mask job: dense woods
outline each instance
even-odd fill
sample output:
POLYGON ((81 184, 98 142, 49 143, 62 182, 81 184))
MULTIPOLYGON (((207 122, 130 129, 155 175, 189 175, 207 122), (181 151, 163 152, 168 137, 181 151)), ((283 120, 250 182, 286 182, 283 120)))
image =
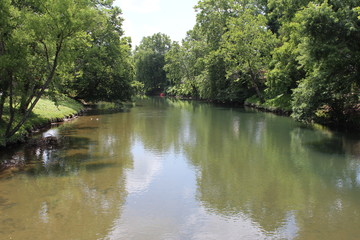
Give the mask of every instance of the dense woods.
POLYGON ((164 68, 165 62, 165 55, 171 47, 171 42, 170 37, 162 33, 158 33, 151 36, 143 38, 139 46, 137 46, 134 52, 134 58, 136 69, 136 77, 137 83, 142 83, 144 89, 147 94, 153 94, 161 92, 167 87, 169 86, 164 68))
POLYGON ((166 90, 169 95, 173 95, 225 102, 251 103, 262 107, 292 112, 295 119, 307 122, 318 122, 339 127, 359 127, 360 48, 360 38, 359 1, 347 0, 320 1, 248 0, 201 0, 195 8, 197 12, 197 21, 181 44, 175 42, 165 56, 165 70, 167 74, 166 90))
POLYGON ((157 94, 163 91, 169 95, 224 102, 232 102, 253 104, 270 109, 277 109, 290 112, 295 119, 307 122, 318 122, 341 127, 359 127, 360 65, 360 4, 358 0, 299 1, 291 0, 200 0, 195 7, 197 14, 196 23, 181 42, 172 42, 169 36, 159 33, 144 38, 132 52, 130 37, 125 37, 122 25, 121 9, 114 6, 111 0, 24 0, 1 0, 0 5, 0 120, 1 142, 5 142, 15 134, 29 117, 38 101, 43 97, 56 101, 57 97, 63 95, 87 101, 122 101, 131 99, 132 95, 139 93, 157 94))

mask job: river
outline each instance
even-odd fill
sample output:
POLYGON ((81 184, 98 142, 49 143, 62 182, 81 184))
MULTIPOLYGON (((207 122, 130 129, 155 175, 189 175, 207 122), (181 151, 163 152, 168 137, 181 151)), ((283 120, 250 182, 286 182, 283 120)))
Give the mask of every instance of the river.
POLYGON ((0 239, 139 239, 144 240, 237 239, 358 239, 360 232, 360 136, 356 134, 348 135, 305 126, 289 118, 247 109, 216 106, 210 104, 161 98, 138 99, 136 106, 124 112, 108 114, 90 114, 53 128, 42 134, 46 136, 55 136, 62 140, 61 146, 44 148, 23 146, 1 153, 0 160, 13 160, 25 162, 26 166, 22 171, 6 171, 0 174, 0 239))

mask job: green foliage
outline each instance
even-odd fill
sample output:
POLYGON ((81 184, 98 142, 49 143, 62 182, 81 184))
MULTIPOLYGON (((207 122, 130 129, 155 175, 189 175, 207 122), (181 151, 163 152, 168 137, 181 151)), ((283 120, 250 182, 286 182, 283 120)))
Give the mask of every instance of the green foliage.
POLYGON ((112 1, 72 0, 59 1, 55 0, 23 1, 17 1, 3 0, 0 4, 0 121, 5 130, 1 138, 8 139, 21 129, 31 115, 35 106, 44 94, 54 97, 60 92, 65 92, 74 96, 92 97, 90 99, 128 99, 132 92, 131 83, 134 73, 130 56, 129 40, 118 37, 122 35, 120 9, 111 7, 112 1), (103 81, 98 89, 94 87, 100 76, 103 81), (5 104, 8 108, 8 117, 5 117, 5 104), (76 87, 71 83, 77 79, 76 87), (91 93, 89 89, 96 90, 91 93), (95 76, 98 70, 99 76, 95 76))
POLYGON ((269 110, 274 112, 278 112, 285 113, 287 114, 291 112, 292 108, 291 107, 291 96, 282 94, 270 99, 267 99, 263 102, 255 95, 247 99, 246 98, 245 104, 269 110))
POLYGON ((358 15, 358 19, 360 19, 360 7, 356 7, 355 9, 354 7, 354 11, 358 13, 359 17, 358 15))
POLYGON ((299 23, 293 21, 296 12, 305 7, 310 1, 306 0, 296 1, 292 0, 288 1, 284 0, 269 0, 269 13, 267 17, 274 23, 276 23, 276 29, 273 29, 279 36, 281 44, 275 48, 272 54, 272 59, 269 65, 270 70, 267 75, 267 80, 266 82, 267 88, 265 93, 267 98, 275 98, 275 97, 283 94, 288 95, 292 95, 292 90, 296 88, 300 80, 304 78, 306 73, 302 68, 297 59, 299 55, 297 47, 301 41, 301 38, 299 30, 299 23))
POLYGON ((92 23, 89 19, 93 17, 96 12, 92 2, 88 0, 65 0, 61 2, 53 0, 46 0, 34 2, 6 2, 1 7, 11 20, 4 23, 4 27, 1 34, 0 44, 2 48, 0 55, 5 61, 0 70, 1 76, 1 87, 2 93, 0 101, 0 121, 5 122, 6 126, 5 138, 9 138, 19 130, 29 116, 42 95, 47 91, 51 93, 57 85, 61 84, 62 80, 57 73, 66 68, 72 60, 67 53, 87 36, 86 31, 92 23), (6 122, 3 118, 3 108, 6 101, 9 105, 10 118, 6 122), (21 116, 23 117, 15 120, 15 116, 21 116))
POLYGON ((132 82, 131 85, 132 90, 133 94, 139 96, 144 95, 145 91, 144 93, 144 84, 135 80, 135 81, 132 82))
MULTIPOLYGON (((24 139, 32 129, 42 126, 50 122, 58 119, 62 119, 66 117, 71 116, 78 113, 83 110, 83 106, 78 102, 70 98, 63 96, 57 98, 57 103, 47 98, 40 99, 29 118, 14 135, 7 139, 4 138, 5 132, 6 130, 4 125, 0 125, 0 146, 4 146, 8 143, 20 141, 24 140, 24 139)), ((9 114, 9 110, 8 106, 5 106, 5 110, 4 119, 10 118, 9 114)), ((14 118, 20 119, 22 115, 19 115, 14 118)))
POLYGON ((164 71, 165 59, 165 55, 171 48, 171 41, 169 37, 164 34, 158 33, 151 36, 143 38, 139 46, 137 46, 135 50, 134 57, 136 72, 136 80, 144 84, 145 91, 149 93, 159 91, 163 91, 169 84, 166 77, 166 72, 164 71))
POLYGON ((227 65, 227 77, 234 81, 242 81, 255 90, 259 98, 263 101, 264 99, 261 89, 263 89, 265 81, 265 74, 271 58, 270 52, 272 51, 276 44, 276 37, 271 31, 266 28, 266 19, 262 14, 254 15, 254 11, 250 9, 247 9, 242 12, 240 16, 236 18, 231 18, 228 23, 228 31, 223 35, 222 42, 222 47, 221 51, 227 65))
POLYGON ((223 95, 229 86, 229 82, 226 78, 226 71, 224 59, 220 52, 220 44, 222 36, 226 31, 226 24, 229 18, 237 14, 237 8, 232 8, 237 4, 242 4, 242 2, 221 0, 222 1, 204 0, 199 2, 195 8, 198 12, 197 17, 197 26, 199 27, 193 30, 199 31, 199 35, 201 35, 200 41, 202 42, 204 55, 203 56, 203 68, 201 72, 203 85, 203 91, 201 91, 201 98, 210 99, 224 99, 223 95))
POLYGON ((231 30, 230 22, 240 17, 247 9, 254 14, 261 13, 265 7, 264 1, 224 1, 226 0, 217 1, 209 0, 199 1, 199 4, 195 7, 198 12, 196 24, 192 30, 188 32, 187 38, 182 42, 182 45, 169 52, 166 59, 167 63, 165 69, 174 86, 171 89, 172 94, 185 95, 190 95, 194 97, 199 97, 203 99, 211 99, 221 101, 243 101, 249 94, 253 90, 248 90, 244 81, 239 81, 229 75, 230 58, 226 51, 231 49, 225 50, 226 42, 224 35, 231 30))
POLYGON ((272 109, 293 110, 293 117, 301 121, 311 122, 316 121, 328 124, 335 124, 345 126, 358 126, 359 112, 359 97, 360 27, 360 4, 358 0, 313 0, 269 0, 265 1, 247 0, 201 0, 195 8, 197 12, 197 23, 180 45, 174 45, 173 49, 167 53, 165 69, 171 85, 168 89, 169 94, 221 101, 235 101, 242 102, 255 94, 260 106, 272 109))
POLYGON ((93 102, 100 101, 119 101, 130 100, 132 93, 131 83, 134 78, 134 69, 131 57, 130 40, 123 36, 123 32, 121 28, 123 20, 121 17, 121 10, 110 5, 100 8, 95 19, 96 23, 90 31, 89 35, 91 38, 86 45, 79 49, 76 53, 75 69, 78 71, 72 72, 74 79, 69 81, 66 87, 65 91, 73 90, 73 97, 93 102))
POLYGON ((205 63, 204 58, 205 53, 203 42, 200 40, 201 36, 196 26, 193 30, 189 31, 186 38, 182 41, 182 46, 175 42, 169 52, 165 56, 166 65, 163 67, 167 74, 167 77, 171 86, 167 91, 169 95, 174 95, 199 98, 200 97, 204 97, 207 93, 203 89, 203 82, 205 78, 204 69, 205 63))
POLYGON ((316 4, 310 3, 307 8, 297 13, 295 20, 299 22, 300 30, 302 41, 298 46, 299 55, 298 60, 307 73, 307 77, 301 80, 299 87, 294 92, 294 99, 293 103, 294 117, 301 120, 312 121, 318 119, 317 113, 321 110, 326 111, 330 119, 337 124, 343 125, 347 125, 349 120, 353 119, 354 109, 359 102, 360 75, 359 74, 360 48, 359 44, 360 40, 360 23, 356 13, 350 7, 338 8, 326 2, 321 4, 316 4))

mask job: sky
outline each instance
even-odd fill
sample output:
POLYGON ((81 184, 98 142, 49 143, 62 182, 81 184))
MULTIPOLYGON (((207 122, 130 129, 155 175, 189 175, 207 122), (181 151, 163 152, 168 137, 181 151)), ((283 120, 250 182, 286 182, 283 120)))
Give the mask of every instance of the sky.
POLYGON ((194 7, 197 4, 198 0, 115 0, 114 5, 119 6, 123 12, 123 17, 125 20, 123 24, 123 28, 125 31, 125 35, 131 37, 133 46, 138 45, 143 37, 150 36, 156 33, 163 33, 169 36, 174 41, 180 41, 186 37, 186 32, 192 29, 195 24, 196 18, 194 7))

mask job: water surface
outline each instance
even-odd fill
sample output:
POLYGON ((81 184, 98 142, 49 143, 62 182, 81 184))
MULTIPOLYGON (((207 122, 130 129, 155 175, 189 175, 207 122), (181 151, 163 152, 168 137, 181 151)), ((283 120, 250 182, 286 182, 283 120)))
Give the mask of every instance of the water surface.
POLYGON ((0 175, 0 239, 213 239, 357 239, 360 235, 360 137, 355 134, 353 136, 305 127, 289 118, 244 109, 220 107, 207 104, 159 98, 138 100, 137 106, 126 112, 84 116, 43 133, 61 138, 61 146, 44 148, 36 147, 24 147, 1 153, 0 159, 26 162, 26 168, 18 172, 5 172, 0 175))

